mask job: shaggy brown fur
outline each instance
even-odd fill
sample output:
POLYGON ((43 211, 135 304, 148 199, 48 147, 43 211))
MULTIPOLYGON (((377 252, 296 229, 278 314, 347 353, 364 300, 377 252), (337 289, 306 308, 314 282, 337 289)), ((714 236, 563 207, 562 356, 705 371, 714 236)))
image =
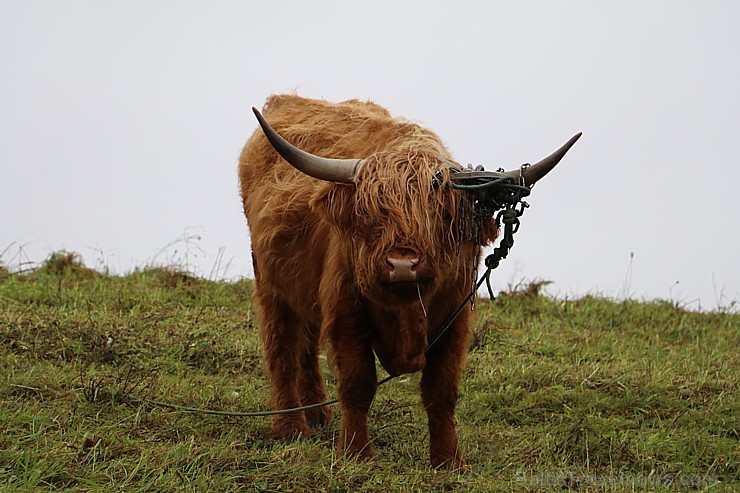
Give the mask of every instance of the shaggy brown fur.
MULTIPOLYGON (((340 449, 351 455, 371 457, 366 417, 377 388, 374 354, 390 374, 422 372, 421 399, 429 419, 431 465, 464 468, 453 417, 458 395, 458 384, 468 344, 470 311, 464 310, 438 343, 425 355, 424 350, 445 320, 469 292, 480 245, 493 241, 498 233, 493 219, 481 224, 480 234, 465 233, 472 205, 465 195, 445 185, 450 177, 445 162, 453 159, 434 133, 415 124, 391 117, 387 110, 375 104, 352 100, 337 104, 285 95, 269 97, 263 111, 265 118, 287 141, 313 154, 330 158, 366 158, 353 185, 323 182, 302 174, 278 156, 259 129, 247 142, 241 154, 239 172, 244 210, 250 227, 256 283, 255 296, 271 389, 271 405, 278 410, 319 402, 327 398, 318 364, 319 341, 325 341, 338 376, 338 389, 342 418, 340 449), (417 251, 423 259, 417 267, 421 281, 410 286, 395 287, 386 283, 389 251, 417 251), (433 177, 441 177, 441 187, 432 187, 433 177)), ((331 418, 328 407, 274 417, 273 433, 284 438, 308 433, 308 426, 324 424, 331 418)))

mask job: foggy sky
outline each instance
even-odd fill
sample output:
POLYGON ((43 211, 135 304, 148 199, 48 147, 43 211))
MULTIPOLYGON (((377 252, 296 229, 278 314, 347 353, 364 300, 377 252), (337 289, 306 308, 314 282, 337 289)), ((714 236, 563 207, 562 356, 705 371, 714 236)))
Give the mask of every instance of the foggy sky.
POLYGON ((446 2, 429 1, 303 2, 274 1, 192 2, 0 1, 0 250, 4 264, 17 268, 42 260, 53 250, 79 251, 88 265, 122 273, 148 264, 176 262, 211 278, 251 276, 249 238, 238 195, 236 168, 239 150, 257 125, 250 110, 272 93, 288 92, 335 101, 355 98, 374 101, 437 132, 459 162, 510 168, 542 158, 580 130, 585 134, 555 171, 534 189, 511 255, 494 274, 496 289, 534 278, 552 280, 549 292, 561 298, 595 294, 620 298, 667 299, 692 309, 713 309, 740 300, 739 232, 740 78, 740 3, 672 1, 446 2))

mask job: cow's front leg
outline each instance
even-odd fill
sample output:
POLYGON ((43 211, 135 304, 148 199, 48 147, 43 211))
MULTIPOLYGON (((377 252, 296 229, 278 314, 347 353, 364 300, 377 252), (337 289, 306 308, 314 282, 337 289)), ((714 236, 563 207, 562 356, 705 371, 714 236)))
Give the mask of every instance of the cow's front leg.
POLYGON ((421 378, 422 401, 428 417, 430 444, 430 460, 433 467, 438 468, 443 467, 458 470, 466 471, 467 467, 460 450, 454 414, 458 398, 458 388, 468 344, 467 313, 463 312, 444 335, 426 354, 427 361, 421 378))
POLYGON ((374 359, 369 338, 341 330, 334 333, 337 337, 332 340, 333 346, 333 358, 338 374, 338 388, 339 400, 342 416, 341 432, 338 446, 340 453, 365 459, 371 458, 372 454, 369 443, 367 423, 367 415, 377 389, 377 380, 374 359), (345 332, 341 336, 338 332, 345 332))

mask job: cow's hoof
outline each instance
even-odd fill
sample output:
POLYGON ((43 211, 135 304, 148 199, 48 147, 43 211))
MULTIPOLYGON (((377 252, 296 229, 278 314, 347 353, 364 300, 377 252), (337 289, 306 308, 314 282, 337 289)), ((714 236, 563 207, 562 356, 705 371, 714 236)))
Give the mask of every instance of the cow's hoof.
POLYGON ((305 420, 302 415, 295 416, 291 415, 285 415, 274 417, 272 425, 271 432, 274 437, 277 438, 288 441, 293 441, 309 435, 309 430, 305 420))
POLYGON ((434 468, 438 470, 447 470, 464 474, 470 472, 470 469, 466 463, 465 460, 460 457, 451 457, 447 458, 433 457, 431 459, 431 463, 434 468))
POLYGON ((338 448, 338 452, 339 456, 343 456, 347 458, 356 460, 361 461, 370 461, 373 459, 373 455, 371 447, 369 443, 367 443, 363 446, 357 446, 354 444, 349 444, 348 446, 344 447, 340 445, 338 448))
POLYGON ((369 462, 373 461, 374 457, 369 445, 361 450, 349 450, 339 451, 340 455, 344 455, 345 459, 361 462, 369 462))
POLYGON ((317 408, 304 411, 306 420, 310 428, 314 428, 321 427, 326 425, 330 422, 332 417, 332 413, 330 409, 326 406, 317 408))

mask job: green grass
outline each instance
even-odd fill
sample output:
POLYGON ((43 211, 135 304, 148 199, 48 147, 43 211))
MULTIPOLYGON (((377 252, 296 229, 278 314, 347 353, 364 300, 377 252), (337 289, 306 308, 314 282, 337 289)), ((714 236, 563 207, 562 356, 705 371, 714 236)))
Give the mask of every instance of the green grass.
MULTIPOLYGON (((184 413, 143 405, 142 399, 158 399, 178 404, 237 411, 264 410, 268 395, 250 298, 251 282, 211 282, 169 269, 150 268, 123 277, 103 275, 84 267, 73 254, 56 254, 40 269, 24 274, 0 273, 0 491, 314 491, 318 492, 461 491, 731 491, 740 488, 739 377, 740 315, 727 313, 693 313, 667 302, 617 302, 591 297, 566 301, 540 296, 537 289, 504 294, 494 303, 481 300, 457 413, 462 444, 473 473, 434 472, 428 465, 426 420, 418 402, 418 376, 403 377, 381 387, 369 417, 376 460, 367 464, 336 457, 337 418, 309 439, 288 444, 270 438, 267 418, 227 418, 184 413)), ((333 376, 326 372, 330 393, 336 392, 333 376)))

